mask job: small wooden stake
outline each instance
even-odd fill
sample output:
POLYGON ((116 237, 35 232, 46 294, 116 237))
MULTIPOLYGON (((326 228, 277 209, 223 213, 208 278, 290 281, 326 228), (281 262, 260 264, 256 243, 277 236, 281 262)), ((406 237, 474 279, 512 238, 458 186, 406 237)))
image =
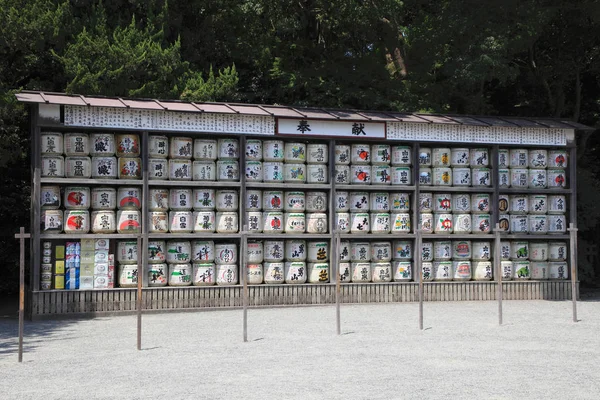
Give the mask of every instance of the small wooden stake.
POLYGON ((30 234, 25 233, 25 227, 20 227, 20 233, 14 236, 20 240, 20 278, 19 301, 19 325, 18 358, 18 362, 22 362, 23 358, 23 347, 24 325, 24 313, 25 291, 25 282, 24 284, 25 276, 25 239, 30 238, 30 234))
POLYGON ((337 335, 341 335, 341 324, 340 307, 341 285, 341 280, 340 257, 340 248, 341 244, 340 233, 337 229, 335 232, 336 248, 335 254, 334 256, 336 261, 335 265, 337 266, 336 271, 336 318, 336 329, 337 335))
POLYGON ((501 265, 501 241, 500 234, 501 230, 497 222, 494 229, 495 240, 494 251, 494 257, 495 271, 498 283, 497 286, 498 312, 498 320, 500 326, 503 322, 503 307, 502 303, 503 297, 503 292, 502 283, 503 273, 501 265))
POLYGON ((568 229, 570 233, 570 247, 571 281, 572 307, 573 318, 573 322, 578 322, 577 315, 577 288, 576 284, 577 276, 577 232, 578 230, 572 222, 568 229))
MULTIPOLYGON (((137 284, 137 349, 141 351, 142 331, 142 297, 143 277, 145 273, 143 266, 143 263, 138 263, 137 284)), ((143 251, 143 242, 141 234, 137 240, 137 247, 139 256, 146 254, 146 251, 143 251)))

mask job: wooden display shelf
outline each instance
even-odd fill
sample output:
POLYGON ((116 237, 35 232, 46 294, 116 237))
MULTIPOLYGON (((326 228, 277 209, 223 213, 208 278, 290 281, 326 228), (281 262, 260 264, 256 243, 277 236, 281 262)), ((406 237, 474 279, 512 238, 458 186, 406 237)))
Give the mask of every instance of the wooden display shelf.
POLYGON ((181 181, 159 180, 148 180, 148 185, 154 187, 162 186, 177 187, 206 187, 229 188, 238 188, 241 186, 241 182, 223 181, 181 181))
POLYGON ((91 185, 124 186, 143 186, 143 180, 119 179, 84 179, 62 178, 46 178, 42 177, 40 180, 41 184, 49 184, 72 185, 91 185))
POLYGON ((70 240, 79 239, 136 239, 142 235, 141 233, 137 234, 121 234, 117 233, 109 234, 96 233, 78 234, 56 233, 58 234, 41 234, 39 239, 44 239, 48 240, 53 239, 66 239, 70 240))
POLYGON ((459 186, 425 186, 421 185, 420 188, 421 193, 434 192, 462 193, 493 193, 495 188, 491 187, 487 187, 459 186))
POLYGON ((416 187, 413 185, 362 185, 356 184, 346 185, 348 184, 340 185, 336 184, 335 187, 336 190, 345 191, 370 191, 393 192, 410 192, 414 191, 416 187))
POLYGON ((331 184, 319 184, 290 182, 284 183, 256 182, 246 182, 245 187, 249 189, 270 189, 295 190, 327 190, 331 189, 331 184))
POLYGON ((482 240, 490 240, 490 241, 494 240, 494 236, 492 233, 482 234, 438 234, 434 233, 432 234, 422 234, 422 239, 434 239, 451 240, 455 239, 456 240, 462 240, 466 239, 475 240, 481 239, 482 240))
POLYGON ((363 233, 359 234, 347 233, 340 234, 340 238, 345 239, 355 239, 359 240, 378 239, 402 239, 404 238, 409 239, 413 239, 417 236, 413 233, 407 233, 397 234, 393 233, 385 234, 379 234, 369 233, 365 234, 363 233))
POLYGON ((551 195, 555 194, 557 195, 562 194, 567 195, 572 193, 572 189, 558 189, 542 188, 538 189, 530 188, 499 188, 499 193, 502 194, 544 194, 551 195))
POLYGON ((250 233, 247 235, 248 239, 280 239, 284 240, 289 239, 323 239, 330 240, 332 237, 330 233, 319 234, 301 233, 294 233, 296 234, 288 233, 271 234, 267 233, 250 233))
POLYGON ((225 239, 239 239, 242 235, 239 233, 207 233, 199 232, 197 233, 152 233, 148 234, 148 239, 214 239, 218 240, 225 239))

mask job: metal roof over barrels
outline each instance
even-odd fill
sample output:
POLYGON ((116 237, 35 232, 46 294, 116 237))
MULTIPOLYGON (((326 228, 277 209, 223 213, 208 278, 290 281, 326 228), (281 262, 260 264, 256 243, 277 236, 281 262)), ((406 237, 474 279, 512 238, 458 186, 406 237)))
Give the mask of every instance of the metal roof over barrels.
POLYGON ((173 100, 135 99, 115 97, 90 96, 34 91, 23 91, 15 95, 18 101, 29 103, 97 107, 107 107, 199 113, 197 112, 228 114, 271 116, 282 118, 303 118, 329 120, 340 120, 374 122, 395 122, 481 126, 493 126, 531 128, 551 128, 585 130, 595 130, 595 128, 565 119, 521 117, 473 116, 445 114, 435 114, 350 110, 319 108, 293 107, 289 106, 206 102, 208 103, 186 102, 173 100))

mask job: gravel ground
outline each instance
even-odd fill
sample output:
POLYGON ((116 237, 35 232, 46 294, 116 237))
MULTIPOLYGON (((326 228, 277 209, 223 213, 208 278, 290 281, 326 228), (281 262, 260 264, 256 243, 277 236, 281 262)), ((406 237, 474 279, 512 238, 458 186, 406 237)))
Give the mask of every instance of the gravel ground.
POLYGON ((17 363, 17 320, 0 318, 0 398, 5 399, 205 398, 210 399, 394 399, 408 398, 539 399, 545 398, 598 399, 600 392, 600 302, 588 301, 578 303, 580 323, 571 322, 571 302, 531 301, 506 301, 504 305, 504 326, 497 326, 497 302, 459 302, 425 303, 425 331, 418 330, 418 303, 342 306, 342 336, 335 335, 335 307, 249 309, 249 343, 242 342, 242 310, 144 315, 143 351, 136 351, 136 316, 129 316, 76 320, 29 322, 26 326, 24 363, 17 363))

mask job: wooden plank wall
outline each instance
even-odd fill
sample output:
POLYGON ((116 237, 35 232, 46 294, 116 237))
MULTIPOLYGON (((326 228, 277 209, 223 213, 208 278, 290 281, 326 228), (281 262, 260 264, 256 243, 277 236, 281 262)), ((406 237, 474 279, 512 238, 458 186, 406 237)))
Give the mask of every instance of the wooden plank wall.
MULTIPOLYGON (((65 315, 99 315, 136 311, 136 289, 111 289, 90 291, 52 291, 31 293, 31 302, 30 306, 32 318, 65 315)), ((242 286, 212 286, 210 287, 180 287, 148 288, 144 289, 143 307, 147 310, 165 310, 211 308, 227 308, 242 307, 242 286)), ((306 284, 303 285, 269 285, 249 286, 249 306, 259 307, 299 305, 335 304, 335 284, 322 285, 306 284)), ((418 302, 418 283, 412 283, 367 284, 345 284, 341 286, 341 303, 379 303, 418 302)), ((424 285, 424 301, 467 301, 496 300, 497 282, 432 282, 424 285)), ((509 281, 503 283, 503 300, 571 300, 571 286, 569 281, 509 281)))

